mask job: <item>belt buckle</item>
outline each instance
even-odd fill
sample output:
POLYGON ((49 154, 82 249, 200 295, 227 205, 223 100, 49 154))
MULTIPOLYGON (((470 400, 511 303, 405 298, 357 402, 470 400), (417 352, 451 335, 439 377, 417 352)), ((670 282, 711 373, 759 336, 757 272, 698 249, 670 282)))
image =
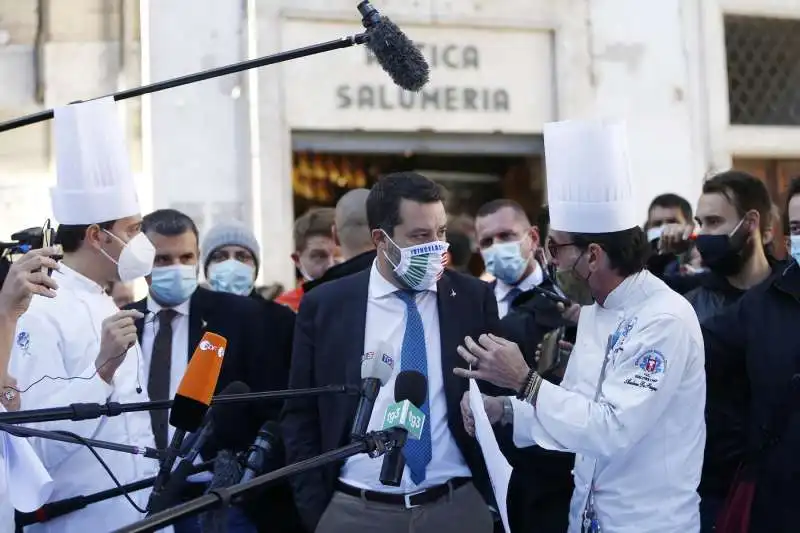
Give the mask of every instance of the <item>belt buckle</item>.
POLYGON ((411 509, 422 506, 421 504, 415 505, 411 503, 411 497, 424 493, 427 489, 422 489, 415 492, 411 493, 404 494, 404 503, 406 509, 411 509))

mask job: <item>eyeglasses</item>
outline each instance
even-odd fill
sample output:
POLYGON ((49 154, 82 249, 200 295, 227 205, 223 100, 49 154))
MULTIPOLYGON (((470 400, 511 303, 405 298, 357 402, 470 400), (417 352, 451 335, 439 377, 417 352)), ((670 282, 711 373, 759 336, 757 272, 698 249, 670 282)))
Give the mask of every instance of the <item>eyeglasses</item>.
POLYGON ((574 246, 576 242, 571 242, 559 244, 560 243, 555 243, 551 240, 548 240, 547 245, 547 249, 550 256, 552 258, 556 257, 558 250, 564 247, 569 246, 574 246))

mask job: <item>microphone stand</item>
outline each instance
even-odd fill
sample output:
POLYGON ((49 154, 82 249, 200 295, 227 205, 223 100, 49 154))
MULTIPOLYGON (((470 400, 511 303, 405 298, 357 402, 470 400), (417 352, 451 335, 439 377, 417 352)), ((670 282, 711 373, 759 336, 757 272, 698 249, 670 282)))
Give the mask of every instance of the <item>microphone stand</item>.
MULTIPOLYGON (((347 36, 330 41, 245 61, 203 71, 113 93, 103 97, 112 96, 117 101, 123 100, 193 83, 269 65, 363 44, 369 39, 366 33, 360 33, 355 35, 347 36)), ((6 131, 48 120, 54 117, 54 109, 49 109, 0 123, 0 132, 6 131)), ((80 100, 72 103, 80 103, 80 100)))
POLYGON ((232 500, 241 498, 247 492, 288 477, 343 460, 361 453, 367 453, 374 458, 380 456, 405 442, 404 430, 394 428, 384 431, 370 432, 358 441, 311 458, 257 477, 248 482, 224 488, 214 489, 205 495, 167 510, 155 514, 143 520, 117 530, 113 533, 145 533, 154 532, 173 524, 191 515, 229 505, 232 500))
POLYGON ((141 455, 147 458, 156 459, 160 459, 165 455, 163 451, 157 449, 146 447, 139 447, 91 439, 79 439, 71 435, 53 431, 45 431, 31 428, 15 426, 10 424, 0 423, 0 430, 15 436, 24 438, 35 437, 44 439, 91 446, 97 448, 126 453, 133 455, 141 455))
MULTIPOLYGON (((105 404, 89 403, 75 403, 65 407, 50 408, 0 413, 0 423, 13 424, 19 424, 38 423, 65 420, 78 421, 99 418, 103 416, 112 417, 123 413, 167 409, 172 408, 173 400, 163 400, 147 402, 124 403, 110 402, 105 404)), ((300 397, 344 393, 351 393, 355 388, 343 385, 331 385, 331 386, 303 389, 272 391, 216 396, 212 399, 211 405, 271 400, 281 400, 300 397)))
MULTIPOLYGON (((82 495, 64 499, 46 504, 34 512, 28 513, 15 512, 15 522, 18 529, 32 524, 43 523, 84 508, 91 504, 151 487, 155 481, 156 477, 148 478, 86 496, 82 495)), ((209 461, 192 467, 186 474, 190 475, 205 471, 213 466, 213 462, 209 461)))

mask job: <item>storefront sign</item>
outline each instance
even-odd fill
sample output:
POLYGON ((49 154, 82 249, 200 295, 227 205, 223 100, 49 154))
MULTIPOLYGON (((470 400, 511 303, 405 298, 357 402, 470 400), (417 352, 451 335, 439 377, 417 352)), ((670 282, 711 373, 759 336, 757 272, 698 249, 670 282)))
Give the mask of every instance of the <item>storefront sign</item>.
MULTIPOLYGON (((431 68, 430 83, 418 93, 404 91, 395 85, 366 47, 360 46, 293 61, 282 67, 288 122, 293 129, 322 130, 356 129, 382 131, 417 131, 539 133, 544 122, 552 119, 553 96, 551 39, 547 32, 403 26, 404 30, 421 49, 431 68)), ((300 21, 284 21, 282 48, 289 49, 359 31, 357 27, 331 23, 300 21)))

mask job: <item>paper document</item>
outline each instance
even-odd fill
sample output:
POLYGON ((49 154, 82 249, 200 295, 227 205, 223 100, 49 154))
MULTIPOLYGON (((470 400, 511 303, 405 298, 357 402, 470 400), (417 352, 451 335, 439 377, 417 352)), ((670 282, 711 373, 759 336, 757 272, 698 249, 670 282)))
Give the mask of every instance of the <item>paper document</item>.
POLYGON ((507 501, 508 489, 512 472, 512 468, 500 450, 484 407, 482 396, 475 379, 470 379, 469 400, 475 423, 475 431, 488 471, 498 508, 506 533, 511 533, 508 520, 507 501))
POLYGON ((3 463, 1 474, 3 478, 2 483, 14 508, 22 512, 32 512, 38 509, 48 501, 54 488, 52 479, 31 446, 25 438, 12 436, 4 432, 0 432, 0 453, 3 463))

